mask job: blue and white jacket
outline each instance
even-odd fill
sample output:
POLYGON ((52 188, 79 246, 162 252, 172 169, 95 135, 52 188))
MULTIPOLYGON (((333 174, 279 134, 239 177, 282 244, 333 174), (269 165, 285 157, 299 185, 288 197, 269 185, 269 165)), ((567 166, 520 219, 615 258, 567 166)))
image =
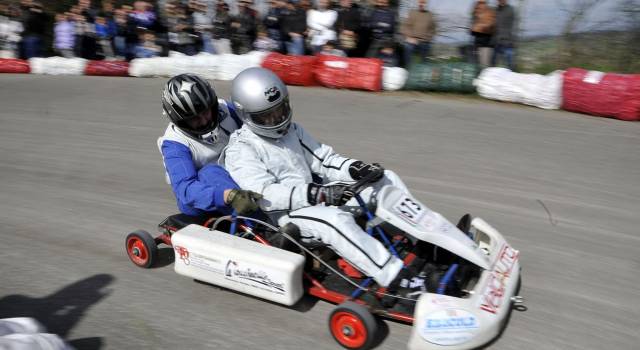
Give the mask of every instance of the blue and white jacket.
POLYGON ((217 164, 220 155, 228 143, 230 134, 241 127, 242 123, 231 106, 226 101, 219 99, 219 112, 220 124, 209 140, 197 140, 181 130, 173 123, 169 123, 164 135, 157 140, 158 147, 162 155, 166 172, 167 182, 171 185, 177 201, 178 208, 182 213, 195 216, 203 214, 204 212, 217 211, 227 214, 231 210, 224 204, 224 190, 238 188, 238 186, 225 169, 217 164))

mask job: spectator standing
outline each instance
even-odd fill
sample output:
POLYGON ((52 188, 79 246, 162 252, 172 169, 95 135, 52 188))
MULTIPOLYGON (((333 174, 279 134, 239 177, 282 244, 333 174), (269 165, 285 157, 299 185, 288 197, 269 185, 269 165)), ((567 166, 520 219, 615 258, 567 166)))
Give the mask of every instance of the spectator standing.
POLYGON ((135 42, 138 40, 131 38, 135 32, 135 25, 129 17, 126 10, 122 8, 114 10, 114 20, 116 28, 116 31, 114 39, 114 47, 116 56, 121 59, 127 59, 129 60, 133 58, 132 50, 131 42, 135 42))
POLYGON ((57 55, 67 58, 71 58, 74 57, 75 30, 74 23, 69 20, 69 13, 60 13, 56 15, 55 20, 56 22, 54 28, 54 49, 57 55))
POLYGON ((271 0, 270 2, 269 9, 263 21, 263 25, 265 26, 267 33, 268 37, 275 41, 278 47, 277 50, 281 52, 284 51, 283 42, 283 37, 282 26, 284 18, 284 11, 285 3, 281 0, 271 0))
POLYGON ((277 51, 279 47, 278 43, 274 40, 268 36, 267 32, 263 30, 258 30, 257 37, 253 44, 254 49, 257 51, 268 52, 277 51))
POLYGON ((473 54, 474 60, 484 67, 489 66, 491 62, 491 57, 493 49, 491 43, 496 21, 495 15, 495 11, 488 6, 485 0, 478 0, 475 5, 472 13, 471 34, 474 38, 473 49, 473 54))
POLYGON ((149 58, 159 56, 162 50, 162 49, 156 42, 156 36, 152 31, 148 30, 143 30, 139 37, 141 37, 138 44, 136 48, 136 58, 149 58))
POLYGON ((338 35, 339 47, 346 52, 348 56, 354 56, 356 53, 356 49, 358 45, 358 33, 360 32, 361 20, 360 10, 352 4, 352 0, 340 0, 340 6, 337 11, 338 13, 337 19, 335 27, 338 35))
POLYGON ((154 28, 157 17, 153 10, 153 6, 149 3, 144 1, 135 1, 133 5, 133 10, 130 14, 134 21, 137 27, 140 27, 146 29, 152 29, 154 28))
POLYGON ((41 3, 36 1, 23 1, 24 8, 23 23, 24 30, 22 36, 22 41, 24 56, 27 59, 34 57, 42 57, 42 51, 43 39, 46 32, 46 27, 48 20, 48 16, 43 11, 41 3))
POLYGON ((77 6, 79 8, 80 12, 85 18, 86 21, 93 24, 98 13, 98 11, 92 7, 92 5, 91 0, 79 0, 77 6))
POLYGON ((212 33, 213 19, 207 14, 207 5, 202 1, 198 0, 194 1, 192 0, 190 3, 191 10, 193 11, 192 16, 193 18, 194 32, 201 44, 199 51, 206 52, 212 54, 215 52, 212 42, 212 33))
POLYGON ((176 51, 188 55, 195 55, 197 52, 195 40, 196 36, 193 31, 193 24, 192 17, 187 15, 185 6, 177 3, 168 13, 169 44, 170 50, 176 51))
POLYGON ((75 48, 76 56, 78 56, 85 59, 92 60, 96 59, 96 33, 94 24, 89 22, 85 16, 81 14, 77 14, 75 17, 76 42, 75 48))
POLYGON ((215 53, 220 54, 232 53, 229 37, 231 18, 229 14, 229 7, 227 3, 222 0, 219 0, 217 3, 215 16, 213 20, 212 36, 213 38, 213 45, 215 53))
POLYGON ((111 28, 110 28, 106 18, 102 16, 96 16, 95 21, 95 26, 97 43, 99 48, 97 56, 101 58, 110 59, 114 59, 114 54, 112 44, 112 33, 110 32, 111 28))
POLYGON ((21 40, 21 34, 23 30, 23 26, 18 19, 17 10, 16 8, 4 5, 0 5, 0 31, 0 58, 15 58, 19 56, 18 45, 21 40))
POLYGON ((492 65, 495 66, 500 55, 505 60, 509 69, 513 71, 515 70, 514 57, 514 33, 516 20, 514 11, 512 6, 507 3, 507 0, 498 0, 498 6, 496 10, 496 29, 493 38, 494 46, 494 50, 492 58, 492 65))
POLYGON ((307 25, 309 33, 308 33, 313 54, 320 52, 322 50, 322 46, 329 41, 336 40, 336 33, 334 29, 334 25, 337 19, 337 12, 333 10, 329 9, 329 0, 318 0, 317 9, 312 9, 307 12, 307 25))
POLYGON ((396 25, 395 13, 389 7, 389 0, 376 0, 376 7, 371 14, 368 20, 368 25, 371 32, 372 41, 367 52, 367 57, 376 57, 378 54, 381 47, 389 41, 393 41, 396 25))
POLYGON ((406 67, 410 66, 412 62, 414 52, 418 52, 421 60, 424 64, 430 55, 431 47, 431 42, 436 32, 436 24, 433 14, 427 10, 427 0, 418 0, 418 8, 410 11, 407 19, 401 24, 401 32, 404 37, 403 45, 404 63, 406 67))
POLYGON ((251 51, 252 45, 256 37, 257 18, 255 10, 251 9, 252 2, 247 0, 241 0, 238 4, 239 11, 238 15, 232 17, 231 22, 231 42, 233 53, 238 54, 244 54, 251 51))
POLYGON ((294 55, 304 55, 305 51, 305 43, 306 21, 307 11, 302 8, 300 0, 289 0, 283 12, 283 31, 285 34, 286 40, 286 48, 287 54, 294 55))

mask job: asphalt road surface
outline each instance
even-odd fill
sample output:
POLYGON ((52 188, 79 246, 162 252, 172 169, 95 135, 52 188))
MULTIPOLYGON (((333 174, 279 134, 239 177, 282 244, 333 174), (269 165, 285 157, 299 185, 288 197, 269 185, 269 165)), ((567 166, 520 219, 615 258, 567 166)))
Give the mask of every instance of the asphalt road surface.
MULTIPOLYGON (((0 75, 0 238, 0 317, 33 316, 81 349, 338 349, 327 329, 327 317, 334 306, 309 298, 293 309, 198 283, 174 273, 168 250, 163 251, 164 266, 146 271, 131 264, 124 251, 124 235, 139 228, 155 232, 156 225, 165 217, 177 211, 170 189, 165 183, 162 162, 155 142, 166 126, 159 101, 163 79, 153 79, 0 75)), ((473 98, 412 93, 380 94, 312 88, 290 87, 294 118, 322 141, 333 145, 340 153, 369 162, 377 161, 400 174, 417 198, 454 221, 467 211, 492 223, 520 252, 527 311, 515 311, 504 334, 490 348, 496 349, 639 349, 640 317, 640 124, 500 103, 473 98)), ((388 321, 389 333, 379 349, 405 349, 411 327, 388 321)), ((220 94, 228 97, 230 83, 215 83, 220 94)))

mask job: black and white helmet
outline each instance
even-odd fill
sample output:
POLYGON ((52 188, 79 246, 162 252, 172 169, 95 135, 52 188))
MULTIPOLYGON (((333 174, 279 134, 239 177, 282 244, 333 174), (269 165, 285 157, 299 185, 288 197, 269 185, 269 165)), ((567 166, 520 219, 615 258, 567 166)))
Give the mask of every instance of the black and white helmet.
POLYGON ((289 103, 289 94, 286 86, 279 77, 269 70, 262 68, 254 67, 242 71, 233 81, 231 98, 233 103, 244 122, 250 130, 259 135, 276 139, 285 135, 291 123, 292 113, 289 103))
POLYGON ((182 130, 193 136, 198 137, 211 133, 218 125, 218 100, 215 92, 209 83, 204 79, 194 74, 187 73, 172 77, 165 85, 162 95, 163 112, 168 118, 182 130), (197 117, 203 112, 211 109, 211 121, 205 125, 196 129, 191 128, 186 121, 197 117))

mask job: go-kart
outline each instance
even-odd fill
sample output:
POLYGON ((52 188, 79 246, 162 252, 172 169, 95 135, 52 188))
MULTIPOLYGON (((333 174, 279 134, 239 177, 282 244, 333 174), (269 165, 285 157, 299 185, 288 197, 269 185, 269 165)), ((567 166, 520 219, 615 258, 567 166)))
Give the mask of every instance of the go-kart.
POLYGON ((358 194, 380 173, 373 174, 349 186, 360 206, 350 209, 359 224, 371 235, 377 238, 408 267, 421 272, 425 280, 423 292, 407 295, 389 291, 377 284, 321 243, 304 243, 294 224, 277 227, 263 220, 235 215, 216 217, 193 217, 182 214, 170 216, 159 224, 160 234, 155 238, 145 231, 136 231, 126 236, 126 252, 135 265, 145 268, 151 267, 157 259, 157 244, 165 244, 173 247, 176 256, 174 267, 176 272, 194 279, 290 306, 296 303, 305 293, 338 305, 329 317, 329 331, 338 343, 348 349, 367 349, 377 345, 379 323, 376 318, 385 318, 413 325, 408 345, 409 349, 471 349, 485 345, 497 337, 502 330, 513 304, 524 301, 517 295, 520 279, 519 252, 511 247, 500 233, 480 218, 462 217, 456 226, 395 186, 385 185, 375 196, 375 210, 371 210, 358 194))

